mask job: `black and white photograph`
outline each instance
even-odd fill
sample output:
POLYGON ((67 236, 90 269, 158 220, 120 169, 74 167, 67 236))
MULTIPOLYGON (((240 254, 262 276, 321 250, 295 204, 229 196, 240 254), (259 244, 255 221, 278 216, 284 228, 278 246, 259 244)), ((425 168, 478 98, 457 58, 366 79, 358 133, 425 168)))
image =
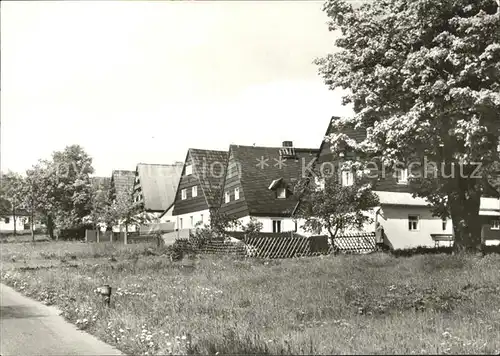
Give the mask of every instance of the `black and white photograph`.
POLYGON ((1 1, 0 177, 0 356, 199 355, 500 355, 500 0, 214 0, 14 1, 1 1))

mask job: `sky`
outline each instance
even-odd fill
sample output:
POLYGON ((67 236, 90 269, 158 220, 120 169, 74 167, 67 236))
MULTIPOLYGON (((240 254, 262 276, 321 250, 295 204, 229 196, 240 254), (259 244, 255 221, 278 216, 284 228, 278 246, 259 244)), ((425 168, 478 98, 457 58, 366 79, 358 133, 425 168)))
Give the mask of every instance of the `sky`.
POLYGON ((334 51, 335 34, 328 31, 326 14, 322 10, 323 1, 219 1, 215 2, 63 1, 14 1, 1 3, 1 170, 23 172, 41 159, 49 158, 52 152, 73 144, 79 144, 92 156, 95 175, 110 176, 113 169, 135 170, 137 163, 172 163, 185 160, 188 148, 227 150, 231 144, 266 146, 279 146, 288 139, 297 147, 319 147, 331 116, 351 115, 351 109, 341 105, 341 92, 328 90, 312 61, 334 51))

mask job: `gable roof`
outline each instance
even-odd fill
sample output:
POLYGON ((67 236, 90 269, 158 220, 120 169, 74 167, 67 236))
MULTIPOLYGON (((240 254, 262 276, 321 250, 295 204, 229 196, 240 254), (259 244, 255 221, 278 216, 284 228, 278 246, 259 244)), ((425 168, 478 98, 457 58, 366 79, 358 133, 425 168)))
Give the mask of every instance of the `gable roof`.
POLYGON ((280 161, 280 152, 284 147, 263 147, 231 145, 230 150, 234 160, 239 163, 241 168, 240 181, 249 215, 289 216, 297 202, 296 197, 291 194, 285 199, 280 199, 276 198, 276 192, 269 189, 274 180, 278 180, 287 187, 289 191, 293 191, 293 187, 300 178, 304 175, 303 168, 308 166, 310 162, 316 158, 318 153, 318 149, 306 148, 295 148, 295 152, 297 159, 288 159, 280 161), (284 162, 281 166, 279 162, 284 162))
POLYGON ((182 171, 183 165, 179 163, 173 164, 153 164, 139 163, 136 169, 136 173, 139 178, 139 182, 143 196, 144 208, 147 211, 164 211, 171 207, 171 206, 175 200, 175 196, 182 171))
POLYGON ((221 193, 224 181, 228 157, 228 152, 226 151, 195 149, 190 148, 188 152, 193 168, 193 174, 197 177, 209 208, 220 206, 221 197, 221 193))
POLYGON ((125 193, 126 194, 131 194, 134 185, 135 179, 135 171, 121 170, 113 170, 111 178, 111 187, 114 191, 115 196, 125 193))

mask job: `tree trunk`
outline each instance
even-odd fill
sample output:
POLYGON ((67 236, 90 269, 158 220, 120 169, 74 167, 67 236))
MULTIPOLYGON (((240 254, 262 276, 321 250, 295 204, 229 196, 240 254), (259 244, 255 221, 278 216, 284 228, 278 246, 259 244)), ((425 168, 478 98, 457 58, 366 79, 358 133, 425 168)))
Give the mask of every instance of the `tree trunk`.
POLYGON ((47 218, 47 230, 49 234, 50 239, 53 240, 54 238, 54 224, 53 219, 51 215, 50 214, 47 218))
POLYGON ((340 228, 336 227, 334 233, 332 230, 330 226, 328 226, 327 229, 330 235, 330 239, 332 246, 332 248, 335 255, 338 251, 336 250, 338 250, 335 245, 335 239, 339 229, 340 228))
POLYGON ((34 225, 34 213, 32 209, 31 211, 30 223, 31 231, 31 236, 33 244, 35 242, 34 225))
POLYGON ((13 207, 12 212, 13 216, 14 230, 14 236, 17 236, 17 232, 16 221, 17 220, 16 217, 16 211, 15 207, 13 207))
POLYGON ((480 188, 476 179, 470 178, 456 177, 455 179, 457 184, 454 187, 454 191, 448 194, 448 201, 453 224, 454 242, 454 252, 477 252, 482 251, 481 238, 481 223, 479 214, 481 194, 480 188))

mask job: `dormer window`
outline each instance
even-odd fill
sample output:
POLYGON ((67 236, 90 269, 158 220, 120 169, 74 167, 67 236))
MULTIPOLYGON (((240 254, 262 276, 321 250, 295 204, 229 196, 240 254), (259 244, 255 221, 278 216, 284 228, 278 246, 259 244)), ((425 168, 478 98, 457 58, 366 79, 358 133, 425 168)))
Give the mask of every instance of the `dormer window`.
POLYGON ((396 170, 396 175, 397 183, 400 184, 407 184, 408 182, 408 169, 406 168, 399 168, 397 169, 396 170))
POLYGON ((280 199, 285 199, 286 197, 286 188, 282 187, 278 187, 276 190, 277 198, 280 199))
POLYGON ((192 165, 186 165, 185 170, 185 176, 192 175, 192 165))

